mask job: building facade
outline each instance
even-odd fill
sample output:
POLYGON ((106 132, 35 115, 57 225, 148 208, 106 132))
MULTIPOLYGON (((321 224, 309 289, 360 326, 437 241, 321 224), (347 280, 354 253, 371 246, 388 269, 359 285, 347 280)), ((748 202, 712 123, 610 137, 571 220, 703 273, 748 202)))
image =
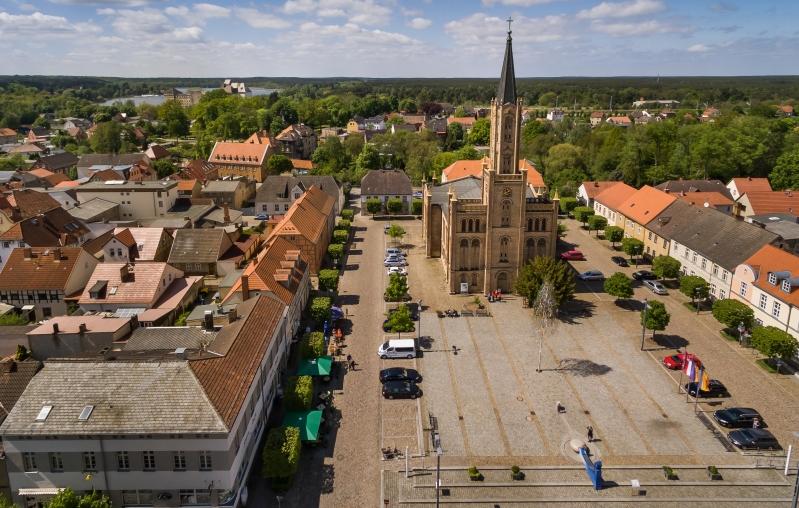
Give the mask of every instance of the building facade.
POLYGON ((509 30, 498 93, 490 108, 491 132, 489 157, 482 165, 482 178, 468 177, 441 184, 426 184, 423 198, 423 223, 427 257, 441 257, 450 292, 486 292, 497 289, 510 293, 522 266, 536 256, 554 256, 556 245, 558 200, 536 195, 528 185, 528 168, 518 166, 522 112, 522 101, 516 93, 511 34, 509 30))
POLYGON ((164 216, 174 205, 177 198, 177 183, 173 181, 141 182, 128 182, 116 180, 102 182, 90 182, 80 186, 77 190, 78 201, 83 202, 96 198, 119 204, 119 215, 121 220, 144 219, 164 216))

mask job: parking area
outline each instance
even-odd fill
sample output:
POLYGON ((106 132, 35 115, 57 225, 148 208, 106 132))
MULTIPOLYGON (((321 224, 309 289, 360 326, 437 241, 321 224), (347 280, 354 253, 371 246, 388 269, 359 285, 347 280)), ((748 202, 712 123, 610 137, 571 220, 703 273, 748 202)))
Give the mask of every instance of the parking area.
MULTIPOLYGON (((661 298, 673 316, 670 326, 653 340, 648 333, 641 352, 640 304, 622 307, 602 291, 601 281, 579 282, 575 305, 571 305, 565 317, 543 336, 536 322, 519 299, 511 297, 488 305, 491 317, 438 318, 435 310, 462 307, 473 297, 445 294, 440 260, 423 258, 420 223, 403 224, 408 233, 411 291, 414 299, 423 298, 426 311, 421 314, 423 356, 416 361, 425 379, 420 415, 426 428, 429 414, 436 418, 446 456, 498 462, 569 464, 576 460, 567 443, 573 438, 585 438, 586 426, 592 426, 597 439, 591 448, 598 457, 616 464, 691 463, 751 463, 751 459, 730 450, 723 437, 727 430, 713 427, 711 414, 714 410, 735 405, 748 405, 760 408, 767 421, 786 447, 791 441, 790 412, 795 415, 796 391, 781 378, 764 398, 757 394, 772 382, 750 360, 731 350, 717 334, 708 341, 707 324, 676 301, 636 289, 636 298, 661 298), (714 376, 723 380, 733 394, 729 399, 702 400, 698 405, 677 390, 681 374, 661 366, 661 359, 684 345, 701 356, 714 376), (761 382, 760 390, 741 390, 739 385, 761 382), (733 367, 739 369, 749 380, 731 375, 733 367), (561 413, 555 409, 558 402, 567 409, 561 413), (541 371, 537 373, 540 343, 541 371), (778 406, 783 398, 788 408, 778 406)), ((574 263, 578 270, 598 269, 608 274, 613 272, 609 249, 575 231, 572 242, 587 254, 588 260, 574 263)))

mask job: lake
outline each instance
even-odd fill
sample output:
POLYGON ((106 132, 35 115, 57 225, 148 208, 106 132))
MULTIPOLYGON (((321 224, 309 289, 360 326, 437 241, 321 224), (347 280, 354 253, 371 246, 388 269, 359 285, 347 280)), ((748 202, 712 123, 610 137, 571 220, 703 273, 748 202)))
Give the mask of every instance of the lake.
MULTIPOLYGON (((162 95, 141 95, 139 96, 134 96, 110 99, 102 103, 102 105, 110 106, 119 103, 123 103, 130 100, 136 106, 143 104, 148 104, 157 106, 163 104, 166 98, 162 95)), ((250 96, 256 96, 269 95, 274 92, 279 92, 279 89, 272 89, 253 87, 252 86, 250 96)), ((205 88, 204 91, 210 91, 215 90, 218 88, 205 88)), ((184 91, 185 89, 178 88, 178 90, 184 91)))

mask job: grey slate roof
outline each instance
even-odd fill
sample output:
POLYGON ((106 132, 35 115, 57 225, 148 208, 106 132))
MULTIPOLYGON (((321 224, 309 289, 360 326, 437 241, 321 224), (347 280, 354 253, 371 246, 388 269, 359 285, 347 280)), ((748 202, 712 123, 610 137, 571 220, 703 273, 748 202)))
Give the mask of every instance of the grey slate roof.
POLYGON ((449 200, 447 195, 451 189, 458 199, 480 199, 482 195, 482 179, 473 176, 468 177, 436 185, 431 188, 431 203, 441 206, 442 212, 447 213, 449 200))
POLYGON ((115 203, 99 198, 93 198, 67 210, 68 213, 74 217, 83 220, 89 221, 106 212, 115 208, 119 208, 119 204, 115 203))
POLYGON ((780 236, 783 240, 794 240, 799 239, 799 224, 783 220, 771 223, 765 225, 765 229, 780 236))
POLYGON ((0 428, 0 433, 15 435, 98 435, 121 434, 224 433, 227 429, 186 362, 182 360, 155 362, 95 361, 75 361, 50 362, 35 376, 0 428), (52 405, 52 409, 44 421, 35 421, 43 405, 52 405), (86 422, 77 419, 86 405, 93 405, 94 409, 86 422))
POLYGON ((51 171, 63 170, 77 165, 79 159, 77 156, 69 152, 64 152, 42 157, 34 164, 38 167, 43 167, 51 171))
MULTIPOLYGON (((42 366, 41 362, 30 359, 22 362, 11 360, 0 362, 0 403, 8 412, 12 409, 20 397, 31 380, 42 366)), ((0 420, 6 417, 5 413, 0 413, 0 420)))
POLYGON ((691 213, 696 207, 683 200, 677 199, 672 204, 667 207, 653 220, 646 225, 646 229, 651 231, 663 238, 672 239, 675 232, 687 226, 693 220, 693 216, 691 213))
POLYGON ((299 184, 305 190, 316 184, 323 191, 338 201, 339 186, 333 177, 329 175, 274 175, 267 177, 258 190, 256 196, 256 202, 291 202, 292 200, 289 194, 292 188, 299 184))
POLYGON ((718 180, 669 180, 656 186, 657 189, 673 194, 696 192, 717 192, 732 200, 732 196, 724 183, 718 180))
POLYGON ((203 344, 209 344, 216 336, 217 332, 206 331, 199 327, 186 327, 174 326, 172 327, 139 327, 131 335, 122 349, 128 351, 174 350, 178 348, 201 349, 203 344))
POLYGON ((202 189, 202 193, 234 193, 238 188, 246 185, 246 183, 239 180, 210 180, 202 189))
POLYGON ((173 244, 168 260, 169 264, 180 263, 216 263, 221 255, 223 254, 222 249, 224 238, 227 234, 223 229, 180 229, 175 232, 173 244))
POLYGON ((692 208, 681 218, 683 225, 675 230, 672 235, 672 239, 728 270, 732 271, 762 247, 776 240, 778 236, 760 227, 734 218, 712 208, 689 207, 692 208))
POLYGON ((512 41, 511 32, 508 31, 504 60, 497 95, 497 102, 500 104, 515 103, 517 99, 516 90, 515 74, 512 49, 512 41))
POLYGON ((410 180, 408 176, 403 170, 391 169, 389 170, 371 170, 361 179, 361 195, 366 196, 393 195, 412 195, 412 188, 410 180))

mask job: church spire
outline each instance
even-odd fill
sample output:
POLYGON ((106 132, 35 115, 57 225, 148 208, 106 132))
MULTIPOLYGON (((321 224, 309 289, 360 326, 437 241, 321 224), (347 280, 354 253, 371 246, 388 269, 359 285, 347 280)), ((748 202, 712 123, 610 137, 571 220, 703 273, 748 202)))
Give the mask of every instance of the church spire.
POLYGON ((513 61, 511 29, 512 18, 508 18, 508 27, 506 47, 503 65, 497 95, 497 102, 501 104, 510 103, 515 103, 517 99, 515 77, 514 65, 513 61))

